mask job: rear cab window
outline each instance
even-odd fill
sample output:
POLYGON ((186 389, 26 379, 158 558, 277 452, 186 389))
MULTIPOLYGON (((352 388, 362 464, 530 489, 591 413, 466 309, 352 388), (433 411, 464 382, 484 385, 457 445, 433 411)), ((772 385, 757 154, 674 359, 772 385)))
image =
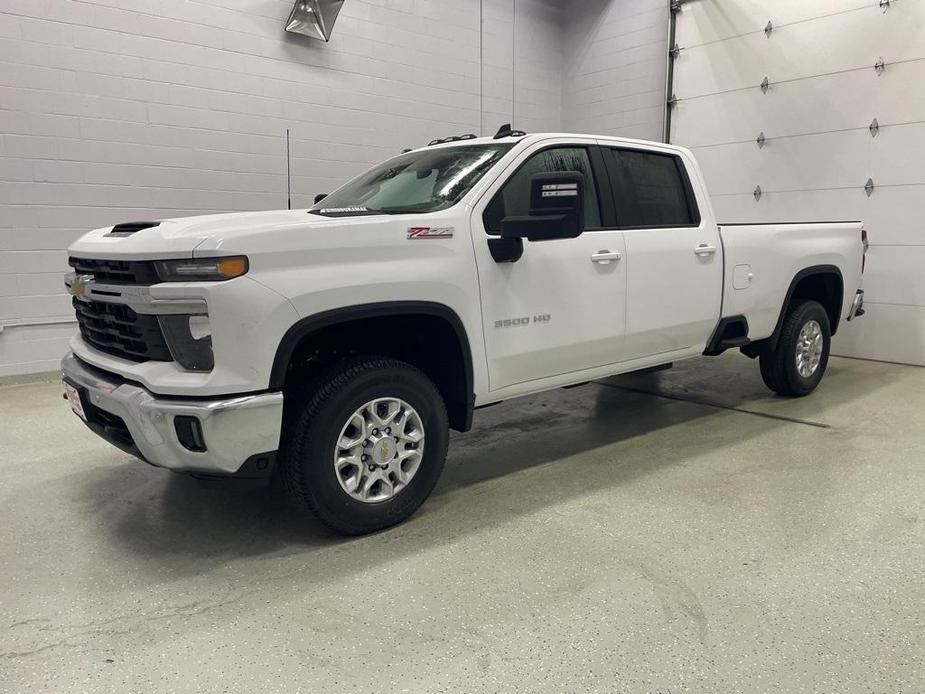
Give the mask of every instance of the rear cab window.
POLYGON ((610 148, 608 166, 614 198, 618 228, 673 228, 700 225, 700 216, 687 173, 680 156, 668 153, 616 148, 610 148))

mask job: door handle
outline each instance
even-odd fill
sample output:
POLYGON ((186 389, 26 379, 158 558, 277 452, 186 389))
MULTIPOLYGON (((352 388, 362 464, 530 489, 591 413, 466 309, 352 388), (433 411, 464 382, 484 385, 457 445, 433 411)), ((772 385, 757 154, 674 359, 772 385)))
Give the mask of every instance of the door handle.
POLYGON ((712 246, 707 244, 701 244, 694 248, 694 253, 699 256, 704 256, 711 255, 715 254, 717 250, 716 246, 712 246))
POLYGON ((622 258, 622 254, 619 252, 614 252, 606 250, 602 250, 591 255, 592 262, 602 264, 608 264, 614 261, 618 261, 622 258))

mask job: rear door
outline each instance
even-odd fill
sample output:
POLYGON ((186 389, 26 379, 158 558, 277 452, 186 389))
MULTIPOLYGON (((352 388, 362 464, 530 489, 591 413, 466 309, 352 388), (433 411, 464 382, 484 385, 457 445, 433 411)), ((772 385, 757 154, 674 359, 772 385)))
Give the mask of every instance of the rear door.
POLYGON ((718 230, 709 215, 703 219, 683 159, 673 150, 634 149, 629 147, 606 147, 605 156, 613 192, 617 228, 625 235, 627 290, 625 359, 634 359, 672 352, 698 353, 703 350, 719 318, 722 298, 723 256, 718 230))
POLYGON ((567 374, 620 361, 624 334, 626 275, 622 260, 625 251, 622 233, 614 228, 612 203, 603 156, 593 139, 554 138, 533 144, 522 153, 491 186, 473 208, 472 229, 482 306, 484 334, 491 390, 567 374), (578 171, 584 175, 584 204, 585 232, 576 238, 533 242, 524 240, 522 257, 515 262, 494 262, 487 242, 500 234, 500 221, 506 216, 527 215, 530 205, 530 178, 537 173, 552 171, 578 171))

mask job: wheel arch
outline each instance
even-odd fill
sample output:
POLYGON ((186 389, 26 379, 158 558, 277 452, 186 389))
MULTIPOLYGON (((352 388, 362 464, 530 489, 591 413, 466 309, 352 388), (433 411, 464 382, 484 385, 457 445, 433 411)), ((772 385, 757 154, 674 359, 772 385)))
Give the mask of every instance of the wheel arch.
POLYGON ((775 349, 779 341, 782 328, 790 306, 795 298, 804 298, 818 300, 826 310, 829 318, 831 335, 835 335, 838 327, 844 295, 844 283, 841 271, 836 265, 818 265, 805 268, 796 273, 789 286, 781 307, 780 313, 773 332, 767 342, 770 349, 775 349))
POLYGON ((474 376, 470 342, 463 322, 453 309, 442 303, 422 301, 391 301, 355 305, 328 310, 299 320, 288 329, 278 345, 272 366, 269 385, 271 389, 285 389, 293 364, 305 350, 311 348, 314 340, 326 334, 345 334, 347 330, 353 337, 366 326, 381 325, 383 320, 404 322, 433 331, 434 342, 438 347, 458 349, 456 354, 448 353, 442 361, 424 353, 419 342, 414 345, 418 351, 413 350, 410 343, 397 343, 398 349, 368 346, 355 341, 349 346, 365 353, 403 358, 424 371, 434 381, 446 401, 451 428, 466 432, 471 426, 474 403, 474 376), (408 358, 409 353, 428 356, 422 364, 420 359, 408 358), (444 368, 458 358, 460 368, 444 368))

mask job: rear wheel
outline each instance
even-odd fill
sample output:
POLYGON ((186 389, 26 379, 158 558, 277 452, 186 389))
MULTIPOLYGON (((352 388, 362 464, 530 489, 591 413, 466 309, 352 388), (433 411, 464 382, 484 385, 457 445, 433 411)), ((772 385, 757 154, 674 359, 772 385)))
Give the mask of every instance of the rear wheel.
POLYGON ((312 510, 327 526, 347 534, 365 534, 399 523, 414 513, 432 491, 444 465, 448 442, 447 416, 442 396, 427 376, 413 366, 396 360, 372 357, 351 359, 334 365, 324 374, 305 383, 305 391, 292 394, 283 435, 281 468, 290 495, 300 504, 312 510))
POLYGON ((783 396, 804 396, 815 390, 822 378, 827 366, 831 342, 830 325, 827 312, 821 304, 815 301, 806 301, 793 306, 785 319, 776 348, 762 352, 759 359, 761 375, 768 388, 783 396))

